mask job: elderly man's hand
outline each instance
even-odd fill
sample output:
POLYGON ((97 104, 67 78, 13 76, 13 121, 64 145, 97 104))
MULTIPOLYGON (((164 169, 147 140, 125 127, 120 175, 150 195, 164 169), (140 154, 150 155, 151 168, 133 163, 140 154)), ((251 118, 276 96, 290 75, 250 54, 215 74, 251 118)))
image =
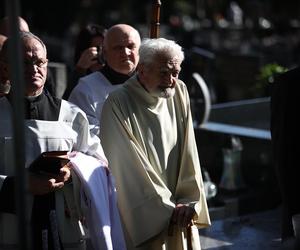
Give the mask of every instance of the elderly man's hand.
POLYGON ((193 221, 192 220, 196 212, 195 212, 194 208, 183 204, 177 204, 175 208, 174 209, 171 220, 171 223, 179 226, 180 227, 185 228, 191 225, 192 225, 193 221))

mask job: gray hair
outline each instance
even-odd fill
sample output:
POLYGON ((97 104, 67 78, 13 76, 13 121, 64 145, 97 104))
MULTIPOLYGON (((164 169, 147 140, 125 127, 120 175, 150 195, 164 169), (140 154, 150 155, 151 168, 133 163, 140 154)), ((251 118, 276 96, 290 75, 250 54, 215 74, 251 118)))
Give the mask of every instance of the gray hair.
POLYGON ((181 46, 176 43, 175 41, 162 38, 152 39, 146 38, 148 39, 143 39, 139 51, 139 57, 140 55, 139 63, 148 65, 154 63, 155 63, 155 58, 157 55, 164 54, 168 55, 172 57, 177 57, 181 63, 184 59, 184 53, 181 46))
MULTIPOLYGON (((41 44, 44 49, 44 50, 47 55, 47 50, 45 45, 44 43, 39 37, 32 33, 30 32, 23 31, 19 32, 19 37, 21 41, 24 41, 26 39, 34 39, 38 41, 41 44)), ((8 59, 8 48, 12 38, 8 37, 5 41, 0 52, 0 60, 3 61, 7 61, 8 59)))

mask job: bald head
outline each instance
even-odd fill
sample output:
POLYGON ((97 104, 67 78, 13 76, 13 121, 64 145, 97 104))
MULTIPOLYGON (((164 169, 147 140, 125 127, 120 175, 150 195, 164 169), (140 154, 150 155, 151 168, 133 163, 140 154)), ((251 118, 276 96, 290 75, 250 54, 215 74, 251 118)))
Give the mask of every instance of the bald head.
POLYGON ((104 46, 108 46, 108 45, 112 40, 117 39, 125 39, 129 36, 140 42, 140 37, 139 33, 136 29, 129 25, 125 24, 118 24, 109 28, 104 39, 104 46))
POLYGON ((118 24, 109 28, 104 38, 103 47, 103 53, 107 64, 114 70, 119 73, 127 75, 134 71, 138 63, 139 58, 138 51, 140 46, 141 40, 139 33, 136 29, 129 25, 125 24, 118 24))
MULTIPOLYGON (((0 20, 0 34, 7 36, 9 36, 9 19, 8 17, 4 17, 4 18, 0 20)), ((18 17, 19 23, 19 29, 20 31, 29 32, 29 27, 27 23, 22 17, 18 17)))

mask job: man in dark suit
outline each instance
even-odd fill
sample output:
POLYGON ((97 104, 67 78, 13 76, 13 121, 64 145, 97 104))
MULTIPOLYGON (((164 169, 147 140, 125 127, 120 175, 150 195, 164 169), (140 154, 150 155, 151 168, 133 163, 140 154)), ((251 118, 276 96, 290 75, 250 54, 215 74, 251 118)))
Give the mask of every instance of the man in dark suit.
POLYGON ((300 182, 299 177, 300 163, 300 123, 298 115, 299 113, 299 104, 300 92, 297 90, 300 83, 300 67, 297 67, 282 74, 277 77, 272 87, 271 102, 271 132, 275 166, 277 173, 280 190, 281 190, 282 202, 281 234, 283 242, 294 236, 294 233, 292 223, 292 216, 296 214, 300 213, 299 197, 300 191, 300 182))

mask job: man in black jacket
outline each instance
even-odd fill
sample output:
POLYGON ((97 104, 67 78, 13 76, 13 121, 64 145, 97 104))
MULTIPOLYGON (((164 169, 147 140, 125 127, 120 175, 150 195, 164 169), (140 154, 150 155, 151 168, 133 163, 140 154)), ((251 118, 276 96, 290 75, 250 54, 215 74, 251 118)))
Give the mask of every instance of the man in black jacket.
MULTIPOLYGON (((21 32, 20 37, 23 53, 24 81, 25 85, 24 108, 25 124, 24 128, 25 140, 24 150, 25 154, 25 167, 28 168, 31 164, 41 153, 49 151, 78 151, 92 156, 105 162, 105 157, 98 137, 89 133, 88 121, 85 113, 76 106, 66 101, 52 96, 49 92, 44 90, 47 74, 47 52, 45 44, 36 36, 29 32, 21 32)), ((41 175, 28 173, 28 206, 31 214, 30 221, 32 232, 32 250, 49 249, 71 249, 84 249, 85 239, 79 221, 80 215, 76 211, 79 206, 74 207, 75 195, 79 195, 75 188, 77 184, 71 176, 73 170, 68 166, 63 166, 58 174, 52 175, 41 175)), ((13 195, 16 184, 14 161, 12 151, 13 128, 11 101, 11 94, 16 87, 9 77, 10 66, 8 51, 10 37, 5 42, 0 54, 1 71, 11 84, 11 90, 0 98, 0 232, 0 249, 20 249, 17 239, 16 208, 13 195)))
POLYGON ((271 132, 275 166, 277 173, 280 191, 281 191, 282 201, 281 235, 283 241, 287 240, 294 235, 292 220, 293 215, 300 213, 299 197, 300 191, 299 171, 300 169, 299 163, 300 159, 300 148, 299 144, 300 140, 300 123, 298 115, 299 113, 299 103, 300 93, 298 90, 298 86, 300 82, 300 66, 283 74, 279 75, 272 86, 271 105, 271 132))

